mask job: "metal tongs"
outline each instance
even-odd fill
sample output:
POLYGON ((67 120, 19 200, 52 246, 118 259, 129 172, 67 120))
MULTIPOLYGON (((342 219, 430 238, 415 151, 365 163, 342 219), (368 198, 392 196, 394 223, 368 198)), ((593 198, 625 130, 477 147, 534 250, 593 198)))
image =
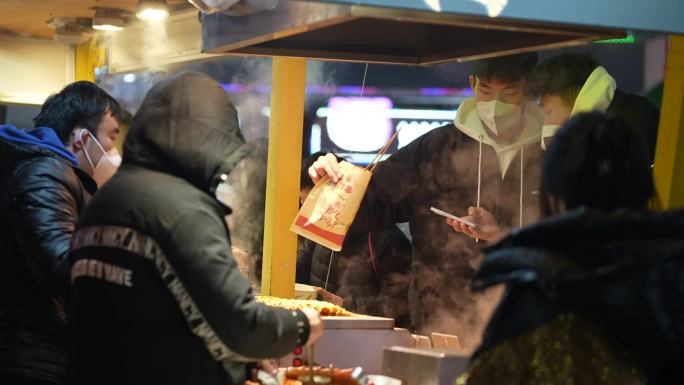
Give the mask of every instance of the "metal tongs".
POLYGON ((314 373, 314 344, 307 345, 307 355, 309 370, 309 374, 299 376, 298 378, 303 384, 316 385, 326 385, 331 383, 332 379, 330 376, 316 375, 314 373))

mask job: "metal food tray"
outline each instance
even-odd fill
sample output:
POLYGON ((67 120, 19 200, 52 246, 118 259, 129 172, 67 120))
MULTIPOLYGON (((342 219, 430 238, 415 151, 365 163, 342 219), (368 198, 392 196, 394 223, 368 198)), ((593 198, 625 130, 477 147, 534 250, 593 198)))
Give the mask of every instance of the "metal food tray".
POLYGON ((360 315, 356 315, 354 316, 324 316, 322 317, 324 324, 324 329, 394 329, 394 319, 380 317, 360 315))

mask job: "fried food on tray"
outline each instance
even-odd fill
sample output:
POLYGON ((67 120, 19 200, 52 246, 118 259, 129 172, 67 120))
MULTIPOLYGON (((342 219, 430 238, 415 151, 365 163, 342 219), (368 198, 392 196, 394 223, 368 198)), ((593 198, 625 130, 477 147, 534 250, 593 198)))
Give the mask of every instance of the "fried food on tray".
POLYGON ((303 385, 302 381, 300 381, 298 380, 285 378, 282 383, 281 385, 303 385))
POLYGON ((290 310, 296 310, 305 308, 309 308, 317 311, 322 316, 355 316, 355 314, 341 307, 328 302, 315 300, 290 299, 268 296, 256 296, 256 300, 269 306, 280 307, 290 310))
MULTIPOLYGON (((343 369, 331 367, 320 367, 314 366, 313 371, 314 377, 330 378, 330 385, 360 385, 352 376, 353 369, 343 369)), ((299 385, 294 382, 297 381, 304 385, 308 384, 306 380, 310 374, 310 370, 308 366, 302 366, 300 367, 290 367, 286 369, 284 385, 299 385)))

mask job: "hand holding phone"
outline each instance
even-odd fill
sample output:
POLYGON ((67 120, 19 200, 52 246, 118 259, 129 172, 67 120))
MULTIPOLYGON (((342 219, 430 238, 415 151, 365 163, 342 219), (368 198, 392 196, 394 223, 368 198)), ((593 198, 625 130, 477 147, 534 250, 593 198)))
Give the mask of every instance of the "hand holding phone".
POLYGON ((438 215, 457 221, 471 227, 475 229, 477 228, 477 225, 474 223, 463 219, 454 215, 453 215, 441 210, 434 207, 430 207, 430 211, 438 215))

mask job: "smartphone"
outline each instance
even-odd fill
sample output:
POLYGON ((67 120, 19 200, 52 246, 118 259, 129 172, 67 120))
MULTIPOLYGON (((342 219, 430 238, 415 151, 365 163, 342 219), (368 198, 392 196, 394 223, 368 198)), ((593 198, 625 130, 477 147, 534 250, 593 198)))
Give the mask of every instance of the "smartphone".
POLYGON ((434 213, 459 222, 464 224, 473 228, 477 228, 476 224, 458 217, 441 210, 434 207, 430 207, 430 211, 434 213))

